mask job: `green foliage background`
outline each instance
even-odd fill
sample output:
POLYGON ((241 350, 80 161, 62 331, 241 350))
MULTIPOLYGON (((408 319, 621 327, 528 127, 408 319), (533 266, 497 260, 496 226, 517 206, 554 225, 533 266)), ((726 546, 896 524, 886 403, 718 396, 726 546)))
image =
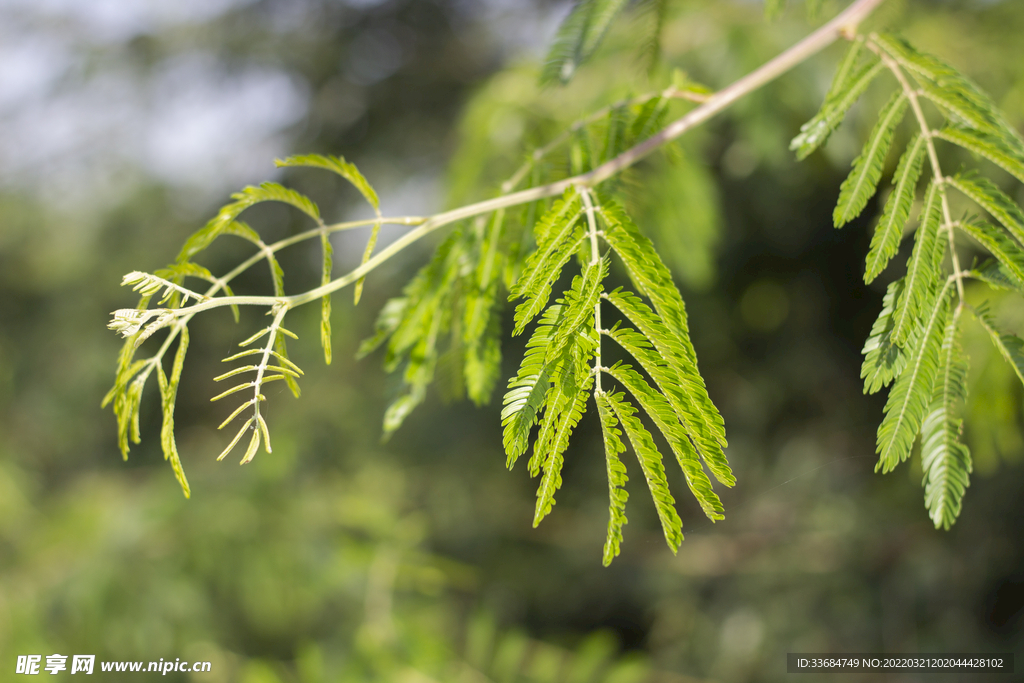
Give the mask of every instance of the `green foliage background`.
MULTIPOLYGON (((499 405, 445 404, 443 382, 386 445, 379 441, 382 411, 398 389, 373 360, 352 360, 380 307, 427 257, 427 245, 370 276, 358 308, 345 296, 334 297, 334 363, 321 371, 317 309, 297 311, 289 325, 303 338, 290 352, 307 371, 299 402, 277 384, 270 409, 276 448, 242 469, 212 460, 224 445, 210 379, 239 336, 228 315, 197 320, 177 405, 178 445, 193 488, 186 502, 159 452, 159 401, 150 393, 143 402, 143 444, 122 464, 110 414, 98 409, 120 341, 103 326, 111 310, 125 306, 122 273, 162 267, 235 186, 204 192, 123 161, 102 190, 83 196, 56 182, 62 162, 33 174, 5 169, 0 206, 0 668, 10 676, 17 654, 92 653, 106 660, 209 659, 215 670, 195 680, 261 682, 487 680, 587 680, 585 666, 594 664, 609 681, 782 680, 786 651, 1021 651, 1023 610, 1021 387, 980 331, 962 340, 972 360, 967 437, 977 468, 959 522, 950 532, 935 532, 922 508, 920 460, 885 477, 874 475, 874 433, 885 397, 860 392, 860 348, 881 305, 885 277, 864 286, 861 267, 883 196, 841 233, 830 227, 839 185, 874 118, 853 114, 823 151, 798 165, 786 145, 817 107, 842 48, 837 45, 622 178, 631 213, 670 259, 689 306, 691 333, 710 392, 730 427, 728 455, 739 484, 722 494, 728 517, 712 526, 695 501, 678 496, 686 537, 677 557, 666 552, 649 498, 634 495, 622 554, 610 568, 600 567, 607 512, 600 427, 595 411, 585 417, 567 454, 559 505, 539 529, 531 529, 534 481, 504 468, 499 405)), ((315 198, 327 216, 351 216, 360 198, 312 171, 274 172, 272 156, 311 151, 340 154, 358 163, 393 212, 421 213, 486 196, 515 170, 524 153, 602 105, 669 83, 668 69, 647 74, 627 21, 613 26, 603 46, 567 87, 538 88, 539 59, 561 6, 470 8, 465 3, 418 0, 346 4, 323 0, 283 3, 265 0, 123 34, 95 32, 90 23, 15 4, 4 10, 12 24, 61 43, 86 65, 55 85, 51 98, 72 87, 99 88, 105 74, 119 74, 142 91, 164 64, 196 54, 230 75, 254 66, 281 70, 300 85, 305 113, 280 134, 283 141, 244 182, 280 177, 315 198), (358 76, 360 51, 401 44, 400 66, 380 80, 358 76), (509 32, 534 33, 532 22, 548 28, 522 53, 509 32)), ((1024 129, 1024 66, 1019 58, 1024 6, 1016 2, 891 2, 871 22, 899 27, 919 46, 948 60, 990 91, 1017 130, 1024 129)), ((798 6, 767 25, 756 3, 676 2, 663 30, 662 59, 713 88, 727 84, 811 30, 798 6)), ((290 291, 319 283, 318 244, 282 254, 290 291)), ((246 216, 266 239, 281 238, 299 226, 273 207, 246 216)), ((1024 313, 984 287, 968 296, 991 299, 1003 326, 1021 333, 1024 313)), ((335 262, 358 264, 361 242, 337 240, 335 262)), ((523 341, 505 345, 505 378, 518 366, 523 341)), ((206 263, 223 269, 237 259, 223 246, 206 263)), ((270 291, 260 273, 243 284, 270 291)))

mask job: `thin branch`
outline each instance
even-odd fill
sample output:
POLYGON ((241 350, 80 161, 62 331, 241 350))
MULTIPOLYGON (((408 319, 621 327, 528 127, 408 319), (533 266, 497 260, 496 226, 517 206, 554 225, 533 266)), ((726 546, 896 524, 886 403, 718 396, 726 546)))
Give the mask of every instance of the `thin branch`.
MULTIPOLYGON (((588 230, 591 247, 591 266, 596 265, 601 260, 598 247, 597 230, 594 207, 591 196, 591 191, 585 187, 576 187, 586 208, 588 223, 588 230)), ((597 346, 594 357, 594 368, 601 368, 601 298, 599 297, 594 306, 594 327, 597 334, 597 346)), ((601 384, 601 375, 600 371, 595 371, 595 381, 594 392, 595 398, 602 393, 601 384)))

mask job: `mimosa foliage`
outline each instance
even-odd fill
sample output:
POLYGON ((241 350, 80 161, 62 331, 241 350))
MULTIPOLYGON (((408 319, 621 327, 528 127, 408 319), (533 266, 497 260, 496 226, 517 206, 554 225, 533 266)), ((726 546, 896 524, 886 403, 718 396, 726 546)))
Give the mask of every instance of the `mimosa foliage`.
MULTIPOLYGON (((856 39, 836 74, 822 109, 791 143, 801 158, 820 146, 875 77, 887 72, 896 87, 842 187, 834 215, 835 227, 841 227, 862 213, 884 174, 888 151, 902 124, 913 131, 892 177, 892 186, 874 230, 865 268, 865 282, 878 278, 898 252, 904 235, 914 233, 914 243, 903 277, 890 284, 882 308, 863 350, 865 393, 873 393, 892 383, 877 440, 880 470, 887 473, 910 456, 914 443, 920 436, 926 506, 936 527, 950 528, 960 511, 972 468, 969 450, 960 440, 968 361, 957 340, 965 308, 963 280, 976 279, 1024 293, 1024 211, 991 180, 974 172, 943 173, 936 140, 958 146, 1024 180, 1024 139, 1007 123, 990 99, 966 78, 936 58, 920 52, 896 36, 873 34, 856 39), (956 233, 964 234, 996 260, 971 271, 961 269, 956 233), (965 198, 996 220, 997 226, 970 215, 954 221, 950 204, 965 198), (911 220, 921 176, 929 178, 914 224, 911 220), (903 123, 908 105, 914 116, 909 124, 903 123)), ((1021 379, 1021 339, 1001 331, 984 308, 972 311, 1021 379)))
MULTIPOLYGON (((510 318, 512 336, 529 333, 519 370, 507 382, 501 417, 507 467, 529 452, 526 469, 538 482, 534 527, 554 510, 566 457, 591 457, 572 448, 573 434, 588 409, 595 405, 602 432, 609 496, 609 519, 603 559, 607 565, 619 554, 626 520, 628 446, 647 485, 667 543, 675 553, 684 538, 663 454, 671 453, 691 493, 709 520, 722 520, 724 508, 712 484, 734 485, 723 420, 699 371, 684 300, 655 245, 631 219, 617 195, 617 174, 667 138, 666 116, 679 99, 719 108, 710 92, 681 79, 665 90, 620 102, 584 119, 531 155, 493 199, 426 218, 384 218, 376 191, 354 165, 336 156, 304 155, 277 162, 282 167, 306 166, 335 173, 355 188, 374 210, 374 219, 328 225, 312 199, 274 182, 246 188, 186 242, 174 264, 153 274, 132 272, 123 281, 141 294, 137 307, 116 311, 110 326, 126 338, 105 404, 113 405, 122 455, 139 439, 139 408, 146 381, 155 370, 163 406, 162 448, 186 495, 190 495, 174 437, 174 406, 188 344, 188 323, 197 313, 224 306, 266 306, 272 322, 239 343, 243 350, 223 360, 237 365, 214 380, 243 379, 211 400, 240 395, 244 400, 222 421, 221 428, 247 416, 218 458, 223 458, 248 436, 242 463, 251 461, 260 447, 272 451, 262 386, 280 379, 298 396, 301 371, 287 356, 285 318, 294 307, 321 300, 320 335, 326 362, 331 363, 331 293, 352 283, 357 304, 367 274, 399 250, 431 231, 455 224, 425 265, 379 312, 374 332, 358 349, 360 358, 383 347, 385 371, 400 373, 400 387, 384 414, 383 433, 387 438, 425 401, 436 378, 446 398, 468 397, 477 405, 491 401, 501 371, 503 326, 510 318), (267 201, 284 202, 313 222, 311 229, 270 245, 239 218, 246 208, 267 201), (306 239, 320 239, 321 286, 289 296, 277 251, 306 239), (193 260, 222 235, 240 237, 257 251, 221 277, 193 260), (360 267, 335 279, 330 233, 359 227, 371 229, 360 267), (261 260, 268 266, 273 295, 236 296, 228 283, 261 260), (386 222, 416 227, 376 253, 378 231, 386 222), (165 329, 162 345, 151 357, 135 360, 139 345, 165 329), (189 278, 210 284, 204 293, 185 287, 189 278), (628 290, 614 282, 619 271, 629 278, 628 290), (163 360, 177 340, 168 374, 163 360)), ((997 183, 973 172, 943 173, 939 151, 957 145, 1024 182, 1024 143, 980 89, 950 67, 892 35, 855 35, 842 26, 852 43, 818 112, 791 143, 801 159, 822 145, 862 94, 884 82, 893 90, 840 192, 833 220, 838 229, 866 211, 888 169, 891 147, 902 147, 866 258, 865 282, 887 272, 906 235, 915 234, 904 274, 890 284, 864 350, 863 377, 867 394, 891 385, 877 439, 878 468, 886 473, 908 458, 920 437, 927 509, 936 527, 950 528, 960 512, 971 470, 971 455, 960 440, 968 361, 958 341, 965 308, 963 280, 974 279, 1024 295, 1024 213, 997 183), (959 264, 968 254, 955 238, 960 232, 994 259, 968 271, 959 264), (968 201, 992 217, 994 224, 969 215, 953 219, 952 202, 968 201)), ((566 81, 595 50, 626 3, 616 0, 580 0, 557 35, 542 81, 566 81)), ((1024 340, 1004 332, 983 307, 971 312, 1024 382, 1024 340)), ((649 49, 656 51, 665 2, 641 2, 653 28, 649 49)))

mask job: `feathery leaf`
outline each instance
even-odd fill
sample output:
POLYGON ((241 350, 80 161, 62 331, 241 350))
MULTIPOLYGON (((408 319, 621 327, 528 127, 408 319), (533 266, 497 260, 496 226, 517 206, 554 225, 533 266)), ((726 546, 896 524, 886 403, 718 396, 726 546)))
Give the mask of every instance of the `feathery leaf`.
POLYGON ((1010 234, 1014 236, 1018 242, 1024 243, 1024 214, 1014 201, 1004 193, 992 182, 983 176, 973 173, 965 174, 960 173, 946 181, 967 196, 1000 222, 1010 234))
POLYGON ((894 343, 892 336, 894 325, 893 315, 897 300, 902 297, 905 287, 905 280, 901 278, 889 284, 883 300, 883 306, 861 351, 864 356, 860 377, 864 380, 864 394, 874 394, 902 373, 907 363, 909 353, 904 347, 916 348, 918 326, 910 326, 906 343, 902 347, 894 343))
POLYGON ((935 292, 934 285, 940 274, 936 252, 944 255, 945 243, 937 240, 941 215, 941 191, 937 183, 933 182, 929 184, 921 214, 920 225, 916 232, 914 249, 907 263, 907 273, 904 279, 905 286, 897 302, 893 316, 892 341, 901 347, 905 346, 910 335, 921 323, 922 313, 929 303, 929 297, 935 292))
POLYGON ((735 480, 722 449, 726 446, 724 423, 717 409, 711 401, 695 363, 691 361, 678 335, 672 334, 669 330, 640 299, 626 292, 615 291, 608 295, 608 300, 628 318, 651 344, 666 364, 664 368, 659 363, 649 359, 641 343, 636 343, 629 335, 628 331, 615 330, 611 336, 641 362, 666 394, 681 421, 694 441, 705 463, 719 481, 731 487, 735 480))
POLYGON ((374 209, 379 215, 379 199, 376 192, 354 164, 347 162, 344 158, 328 155, 308 154, 291 156, 283 160, 275 159, 275 166, 280 167, 314 167, 329 170, 339 175, 351 183, 374 209))
POLYGON ((933 137, 945 140, 988 159, 1016 177, 1019 181, 1024 182, 1024 154, 1013 146, 1007 144, 1004 138, 984 132, 960 127, 950 126, 933 133, 933 137))
POLYGON ((962 421, 957 415, 966 398, 968 362, 957 339, 960 307, 947 323, 943 336, 940 358, 940 368, 929 412, 922 425, 922 466, 924 473, 925 503, 935 527, 949 529, 959 515, 972 468, 969 449, 959 440, 962 421))
POLYGON ((173 361, 171 375, 168 379, 159 363, 156 367, 162 406, 161 444, 165 460, 169 460, 173 470, 186 498, 190 498, 190 488, 182 467, 174 435, 174 411, 177 390, 179 383, 189 342, 188 327, 183 325, 180 332, 178 347, 173 361))
POLYGON ((839 126, 848 110, 864 92, 874 79, 885 67, 874 55, 870 55, 866 62, 855 67, 860 53, 860 44, 855 42, 848 57, 840 66, 819 112, 810 120, 801 126, 800 133, 791 141, 790 149, 795 151, 798 159, 804 159, 826 141, 829 135, 839 126))
POLYGON ((713 521, 724 519, 722 503, 714 491, 710 480, 702 467, 696 451, 680 424, 673 408, 665 398, 657 392, 634 370, 628 365, 617 363, 606 371, 630 391, 640 406, 650 417, 668 442, 685 477, 688 486, 706 515, 713 521))
POLYGON ((606 393, 604 397, 622 426, 637 457, 651 493, 663 530, 666 541, 670 549, 675 553, 684 539, 682 532, 682 522, 674 506, 675 502, 669 490, 661 457, 650 434, 635 415, 636 409, 624 399, 622 392, 616 394, 606 393))
POLYGON ((896 380, 890 393, 884 409, 885 415, 878 430, 876 447, 880 458, 875 471, 889 472, 908 457, 930 402, 935 378, 938 372, 939 354, 948 314, 951 286, 948 281, 938 294, 922 328, 920 338, 911 353, 905 368, 896 380))
POLYGON ((875 192, 883 171, 885 160, 891 144, 894 130, 902 120, 907 107, 908 97, 901 91, 897 91, 879 114, 879 120, 870 135, 860 155, 854 160, 852 170, 841 186, 839 198, 833 214, 835 228, 841 227, 859 215, 875 192))
POLYGON ((529 341, 517 375, 508 382, 508 390, 504 396, 501 416, 504 432, 503 441, 508 460, 507 465, 510 470, 517 458, 527 450, 529 443, 529 434, 543 405, 550 382, 551 370, 545 360, 548 346, 555 332, 555 325, 561 311, 560 304, 554 304, 544 312, 529 341))
POLYGON ((982 221, 970 220, 958 222, 956 225, 988 250, 1004 267, 1006 273, 1016 280, 1019 286, 1024 287, 1024 252, 1016 242, 995 227, 982 221))
POLYGON ((865 282, 870 283, 882 272, 890 259, 896 255, 905 226, 908 220, 927 147, 925 137, 918 133, 909 145, 900 160, 893 178, 893 189, 888 198, 871 241, 870 249, 866 259, 865 282))
POLYGON ((601 423, 603 440, 605 452, 609 494, 609 519, 606 540, 603 553, 603 565, 608 566, 619 553, 622 540, 622 528, 627 522, 625 507, 629 495, 625 487, 628 480, 626 469, 619 456, 626 449, 621 439, 622 432, 618 428, 618 421, 604 392, 596 393, 595 398, 601 423))

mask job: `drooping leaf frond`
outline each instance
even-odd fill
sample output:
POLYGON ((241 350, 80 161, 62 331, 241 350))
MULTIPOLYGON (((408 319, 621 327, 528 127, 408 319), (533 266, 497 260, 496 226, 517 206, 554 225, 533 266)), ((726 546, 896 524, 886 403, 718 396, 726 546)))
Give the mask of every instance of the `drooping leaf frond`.
POLYGON ((972 468, 970 452, 960 440, 962 421, 958 416, 966 397, 968 363, 958 340, 958 324, 960 308, 958 307, 947 323, 943 334, 938 375, 929 412, 922 425, 921 436, 922 467, 924 472, 925 503, 935 527, 949 529, 959 515, 972 468))
POLYGON ((951 286, 948 281, 939 292, 922 328, 920 338, 908 358, 906 367, 896 380, 890 393, 884 409, 885 415, 877 434, 877 450, 880 459, 875 469, 887 473, 908 458, 930 403, 935 378, 938 372, 939 354, 948 315, 951 286))
POLYGON ((666 395, 696 446, 705 463, 719 481, 729 486, 734 484, 735 480, 722 449, 726 446, 723 421, 717 409, 711 401, 695 364, 690 361, 686 349, 678 335, 673 334, 640 299, 628 293, 617 291, 608 295, 607 299, 631 321, 660 355, 663 365, 648 358, 642 343, 635 343, 628 331, 615 330, 610 335, 636 358, 641 361, 666 395))
POLYGON ((606 460, 609 495, 609 518, 606 541, 604 546, 603 559, 604 566, 608 566, 619 553, 622 540, 622 528, 627 522, 625 507, 629 495, 625 487, 628 480, 626 469, 619 456, 626 449, 621 439, 622 432, 618 427, 618 421, 605 393, 597 393, 595 398, 601 423, 606 460))
POLYGON ((603 394, 619 422, 622 426, 637 457, 651 493, 667 544, 675 554, 684 539, 682 532, 682 522, 675 508, 675 502, 669 490, 661 457, 651 435, 635 415, 636 409, 626 401, 622 392, 603 394))
POLYGON ((501 252, 505 215, 502 209, 492 215, 479 246, 479 257, 469 285, 466 289, 464 309, 462 320, 462 342, 466 349, 464 371, 468 396, 478 405, 488 402, 500 371, 501 353, 500 334, 501 330, 498 291, 502 273, 504 256, 501 252))
POLYGON ((667 441, 683 472, 688 486, 704 512, 713 521, 724 519, 722 503, 712 488, 711 481, 705 472, 695 449, 689 438, 684 431, 673 408, 661 393, 656 391, 634 370, 627 364, 616 364, 606 371, 624 386, 634 397, 640 406, 652 419, 667 441))
POLYGON ((835 228, 841 227, 860 214, 875 191, 882 174, 886 156, 891 145, 894 131, 901 121, 907 108, 907 96, 902 92, 896 92, 886 106, 881 110, 878 122, 869 136, 861 153, 854 161, 851 172, 840 188, 840 195, 833 214, 835 228))
POLYGON ((547 57, 541 80, 544 85, 557 81, 567 83, 580 65, 590 57, 600 44, 616 16, 627 4, 626 0, 578 0, 559 28, 547 57))
POLYGON ((899 161, 893 180, 893 188, 888 198, 874 233, 866 260, 865 282, 870 283, 882 272, 892 257, 897 253, 904 228, 908 220, 926 151, 926 139, 920 134, 911 142, 899 161))

